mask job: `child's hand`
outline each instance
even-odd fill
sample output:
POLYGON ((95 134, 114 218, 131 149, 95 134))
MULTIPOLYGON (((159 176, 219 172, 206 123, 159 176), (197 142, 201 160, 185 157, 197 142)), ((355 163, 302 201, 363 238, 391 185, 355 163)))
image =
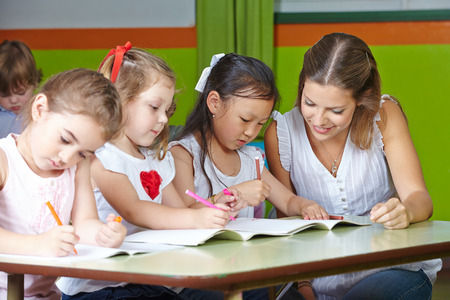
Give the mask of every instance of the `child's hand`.
POLYGON ((370 218, 372 222, 383 224, 386 229, 400 229, 407 228, 410 224, 410 218, 407 210, 403 203, 399 199, 394 197, 395 198, 390 198, 387 202, 383 203, 379 203, 375 205, 372 209, 370 213, 370 218))
POLYGON ((116 216, 113 214, 109 214, 106 220, 106 223, 102 225, 96 235, 96 241, 99 246, 106 247, 119 247, 122 243, 126 235, 127 231, 125 227, 119 222, 115 220, 116 216))
POLYGON ((194 213, 195 223, 198 228, 223 228, 228 222, 230 214, 229 215, 230 208, 226 204, 218 203, 216 205, 219 209, 211 208, 207 207, 196 209, 190 210, 194 213))
POLYGON ((234 189, 239 191, 239 199, 237 199, 236 204, 233 208, 233 211, 238 211, 248 206, 257 206, 269 196, 271 188, 268 184, 261 180, 250 180, 252 181, 247 181, 240 184, 236 185, 228 189, 234 189))
POLYGON ((223 191, 215 195, 214 200, 214 204, 218 204, 220 203, 225 204, 233 210, 240 198, 238 189, 232 188, 226 188, 227 192, 226 193, 223 191))
POLYGON ((44 233, 37 236, 39 240, 39 246, 37 250, 37 254, 43 256, 65 256, 69 255, 74 252, 74 248, 80 239, 75 233, 74 227, 69 225, 64 225, 62 226, 57 226, 53 228, 49 231, 44 233))

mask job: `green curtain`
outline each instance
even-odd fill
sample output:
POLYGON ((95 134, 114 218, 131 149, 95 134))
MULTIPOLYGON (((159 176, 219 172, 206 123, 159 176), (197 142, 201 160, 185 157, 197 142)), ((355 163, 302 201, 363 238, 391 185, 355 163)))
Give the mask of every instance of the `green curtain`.
POLYGON ((197 42, 198 64, 198 75, 200 75, 204 67, 209 66, 212 55, 219 53, 229 53, 233 52, 239 54, 254 57, 260 59, 272 68, 273 58, 273 0, 197 0, 196 13, 197 42))

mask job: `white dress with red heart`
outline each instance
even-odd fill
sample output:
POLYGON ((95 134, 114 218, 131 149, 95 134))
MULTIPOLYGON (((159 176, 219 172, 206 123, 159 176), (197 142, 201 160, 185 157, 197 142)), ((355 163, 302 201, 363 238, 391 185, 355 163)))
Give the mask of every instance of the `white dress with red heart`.
MULTIPOLYGON (((140 159, 130 155, 110 143, 107 143, 96 151, 96 156, 100 161, 105 169, 114 172, 126 175, 134 187, 140 199, 162 204, 162 191, 173 179, 175 175, 175 170, 173 158, 170 152, 166 154, 163 160, 159 160, 154 156, 154 152, 145 148, 139 149, 145 158, 140 159)), ((122 286, 126 285, 126 282, 116 282, 66 277, 62 277, 57 284, 58 288, 66 295, 74 295, 83 292, 93 292, 107 287, 122 286)), ((119 214, 111 207, 98 188, 94 188, 94 192, 97 204, 98 213, 101 220, 105 220, 110 213, 119 214)), ((122 223, 127 229, 127 234, 131 234, 146 229, 132 224, 123 219, 122 223)))
MULTIPOLYGON (((173 179, 175 175, 175 170, 173 158, 170 152, 166 154, 163 160, 158 160, 154 155, 154 151, 143 148, 140 149, 145 158, 140 159, 130 155, 110 143, 107 143, 96 151, 96 156, 100 161, 105 169, 114 172, 126 175, 134 187, 140 199, 162 204, 162 191, 173 179)), ((100 219, 103 220, 111 213, 119 215, 109 204, 97 187, 94 191, 100 219)), ((129 223, 125 220, 122 222, 127 229, 127 233, 131 234, 145 229, 129 223)))

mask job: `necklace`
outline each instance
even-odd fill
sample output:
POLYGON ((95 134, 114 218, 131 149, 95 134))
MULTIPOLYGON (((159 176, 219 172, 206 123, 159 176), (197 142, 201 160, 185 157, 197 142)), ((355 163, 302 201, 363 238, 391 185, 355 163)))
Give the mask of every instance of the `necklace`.
POLYGON ((335 177, 336 177, 337 169, 337 159, 335 159, 332 164, 331 171, 332 176, 335 177))
POLYGON ((338 168, 338 163, 342 155, 345 148, 345 143, 344 146, 336 158, 336 159, 333 160, 331 155, 327 149, 322 142, 321 140, 320 143, 321 144, 323 149, 325 150, 327 154, 332 160, 331 168, 330 172, 333 177, 336 177, 337 172, 338 168))

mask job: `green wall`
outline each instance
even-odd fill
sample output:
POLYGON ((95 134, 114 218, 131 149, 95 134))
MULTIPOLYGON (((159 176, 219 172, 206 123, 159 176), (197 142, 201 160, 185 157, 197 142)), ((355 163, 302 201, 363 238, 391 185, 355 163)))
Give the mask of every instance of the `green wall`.
MULTIPOLYGON (((375 46, 371 47, 378 64, 382 80, 382 92, 391 94, 398 98, 407 116, 412 137, 421 162, 427 186, 434 203, 434 213, 432 219, 439 220, 450 220, 450 203, 447 199, 450 191, 450 124, 449 120, 450 104, 450 66, 449 62, 450 52, 450 45, 409 45, 407 46, 375 46)), ((296 98, 298 77, 304 54, 308 47, 280 47, 275 50, 275 73, 278 87, 282 98, 280 107, 280 111, 284 112, 291 109, 296 98)))

